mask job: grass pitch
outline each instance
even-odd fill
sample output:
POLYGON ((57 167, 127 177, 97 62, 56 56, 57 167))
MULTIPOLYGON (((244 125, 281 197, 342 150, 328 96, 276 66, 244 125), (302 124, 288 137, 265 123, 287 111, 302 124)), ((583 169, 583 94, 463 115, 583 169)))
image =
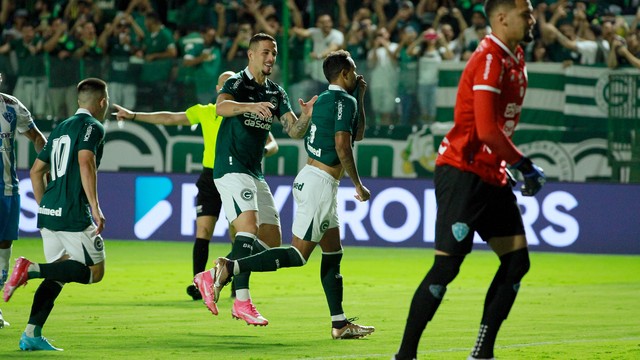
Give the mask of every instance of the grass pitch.
MULTIPOLYGON (((104 281, 93 285, 67 284, 60 296, 43 332, 57 346, 66 349, 61 353, 26 353, 18 350, 18 341, 26 323, 34 292, 41 280, 31 280, 25 288, 18 289, 9 303, 0 303, 0 307, 11 326, 0 330, 0 359, 48 358, 87 359, 389 359, 398 348, 413 292, 431 264, 434 253, 429 249, 346 248, 342 266, 345 285, 345 310, 347 316, 358 316, 361 324, 376 326, 376 332, 365 339, 336 341, 331 339, 329 314, 319 279, 320 249, 305 267, 252 275, 252 295, 257 308, 271 321, 267 327, 253 327, 231 318, 229 292, 226 288, 219 303, 220 315, 212 316, 201 302, 189 300, 184 290, 191 280, 191 243, 161 242, 107 241, 107 269, 104 281)), ((496 346, 496 357, 502 359, 640 359, 640 257, 535 253, 531 253, 532 269, 523 281, 519 296, 508 320, 503 324, 496 346)), ((458 277, 449 287, 444 301, 422 338, 419 355, 421 359, 465 359, 474 343, 486 290, 498 265, 495 255, 487 251, 476 251, 467 258, 458 277)), ((40 239, 22 239, 14 244, 13 258, 23 255, 34 261, 44 261, 40 239)), ((212 244, 211 257, 228 254, 229 244, 212 244)))

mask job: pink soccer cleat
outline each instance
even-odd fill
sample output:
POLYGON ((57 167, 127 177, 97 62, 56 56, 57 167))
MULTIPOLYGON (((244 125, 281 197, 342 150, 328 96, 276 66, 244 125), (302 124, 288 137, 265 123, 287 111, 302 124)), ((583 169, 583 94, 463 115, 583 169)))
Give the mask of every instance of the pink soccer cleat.
POLYGON ((20 286, 27 284, 28 276, 28 269, 32 262, 27 259, 23 257, 19 257, 16 261, 11 275, 9 280, 5 283, 3 297, 4 301, 8 302, 12 296, 14 291, 20 286))
POLYGON ((213 269, 201 272, 195 275, 193 282, 195 286, 199 291, 202 297, 204 303, 214 316, 218 314, 218 309, 216 304, 214 300, 213 289, 213 280, 215 276, 215 268, 211 268, 213 269))
POLYGON ((245 301, 243 301, 236 299, 234 302, 232 309, 232 317, 236 319, 241 319, 245 321, 249 325, 260 326, 264 326, 268 325, 268 320, 261 315, 257 310, 250 299, 245 301))

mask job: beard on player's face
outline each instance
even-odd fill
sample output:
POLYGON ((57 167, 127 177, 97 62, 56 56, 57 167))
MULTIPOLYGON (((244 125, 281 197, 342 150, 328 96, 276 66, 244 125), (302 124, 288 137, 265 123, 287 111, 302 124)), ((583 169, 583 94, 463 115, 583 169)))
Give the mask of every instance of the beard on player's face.
POLYGON ((523 38, 523 41, 527 43, 532 42, 534 38, 533 36, 532 29, 527 29, 523 38))

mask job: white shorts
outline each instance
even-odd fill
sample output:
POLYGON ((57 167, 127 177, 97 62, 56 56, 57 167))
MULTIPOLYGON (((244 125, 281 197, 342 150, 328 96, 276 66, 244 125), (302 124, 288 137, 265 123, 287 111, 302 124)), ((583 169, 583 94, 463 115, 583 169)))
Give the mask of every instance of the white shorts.
POLYGON ((68 255, 70 259, 80 262, 88 266, 97 264, 105 260, 106 256, 104 246, 104 242, 101 235, 96 235, 96 229, 95 225, 91 225, 83 231, 79 232, 54 231, 44 228, 40 229, 43 240, 43 244, 46 261, 51 264, 65 255, 68 255))
POLYGON ((263 180, 259 180, 247 174, 241 173, 227 173, 223 177, 213 180, 219 192, 227 220, 231 223, 243 212, 248 211, 258 211, 258 224, 270 224, 280 226, 279 215, 275 205, 273 196, 267 183, 263 180))
POLYGON ((339 181, 326 172, 310 165, 306 165, 295 178, 293 186, 293 193, 297 208, 294 218, 292 228, 292 233, 298 238, 315 242, 319 242, 327 230, 339 226, 337 207, 337 196, 339 181))

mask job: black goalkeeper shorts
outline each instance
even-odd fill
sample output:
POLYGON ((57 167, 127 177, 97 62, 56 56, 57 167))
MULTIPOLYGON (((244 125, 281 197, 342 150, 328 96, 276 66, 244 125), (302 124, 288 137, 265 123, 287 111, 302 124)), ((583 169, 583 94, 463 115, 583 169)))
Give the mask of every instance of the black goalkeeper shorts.
POLYGON ((434 177, 437 206, 435 249, 454 255, 465 255, 471 252, 473 242, 474 232, 478 233, 484 242, 494 237, 514 236, 524 234, 524 228, 520 211, 511 186, 496 186, 485 182, 477 175, 471 172, 465 172, 451 166, 446 165, 436 167, 434 177))

